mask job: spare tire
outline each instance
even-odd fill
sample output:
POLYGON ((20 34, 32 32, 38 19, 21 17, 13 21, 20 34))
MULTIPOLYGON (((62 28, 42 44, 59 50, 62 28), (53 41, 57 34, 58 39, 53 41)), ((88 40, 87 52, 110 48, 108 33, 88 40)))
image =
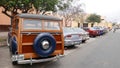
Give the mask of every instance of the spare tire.
POLYGON ((56 46, 56 41, 54 37, 49 33, 42 33, 40 34, 35 38, 33 46, 34 49, 37 54, 42 57, 47 57, 51 55, 55 50, 56 46))

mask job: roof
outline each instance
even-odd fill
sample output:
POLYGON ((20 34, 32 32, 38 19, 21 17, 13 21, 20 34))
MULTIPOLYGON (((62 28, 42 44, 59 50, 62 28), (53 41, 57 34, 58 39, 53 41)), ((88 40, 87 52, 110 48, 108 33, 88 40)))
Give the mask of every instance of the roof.
POLYGON ((39 19, 50 20, 58 20, 59 21, 63 19, 61 18, 60 18, 52 16, 43 15, 37 14, 31 14, 24 13, 16 15, 22 18, 33 18, 37 19, 35 18, 39 19))

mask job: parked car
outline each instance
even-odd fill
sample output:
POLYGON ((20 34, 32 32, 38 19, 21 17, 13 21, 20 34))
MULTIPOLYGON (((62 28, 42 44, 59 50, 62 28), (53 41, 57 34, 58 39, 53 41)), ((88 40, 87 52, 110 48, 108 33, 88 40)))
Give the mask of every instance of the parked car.
POLYGON ((19 14, 15 16, 12 22, 12 26, 10 32, 8 34, 8 46, 10 47, 10 51, 13 65, 14 64, 24 64, 31 63, 29 64, 41 62, 50 61, 59 57, 59 55, 63 55, 64 53, 64 42, 63 35, 62 24, 63 20, 59 18, 51 16, 40 15, 32 14, 19 14))
POLYGON ((63 30, 64 37, 64 41, 65 45, 63 46, 71 46, 78 45, 82 42, 82 38, 81 38, 80 34, 74 31, 73 30, 73 29, 68 27, 64 27, 63 30))
POLYGON ((99 35, 99 31, 91 27, 92 28, 84 27, 83 29, 88 32, 89 32, 89 36, 91 37, 95 37, 99 35))
POLYGON ((106 33, 106 30, 102 27, 98 26, 94 26, 96 27, 92 27, 98 31, 99 35, 102 35, 106 33))
POLYGON ((89 33, 84 30, 81 28, 72 28, 73 30, 74 31, 79 33, 82 38, 82 43, 86 42, 87 39, 88 41, 89 37, 89 33))

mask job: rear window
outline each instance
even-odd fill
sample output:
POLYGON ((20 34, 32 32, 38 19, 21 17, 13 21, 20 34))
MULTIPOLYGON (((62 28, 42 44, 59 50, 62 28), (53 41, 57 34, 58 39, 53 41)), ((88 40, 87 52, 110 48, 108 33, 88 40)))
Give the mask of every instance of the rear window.
POLYGON ((66 34, 67 33, 74 32, 72 28, 68 28, 64 27, 63 30, 66 34))
POLYGON ((47 30, 60 30, 60 25, 58 21, 45 21, 44 25, 44 29, 47 30))
POLYGON ((34 19, 30 20, 31 19, 25 19, 23 22, 23 28, 26 29, 42 29, 42 21, 38 20, 32 20, 34 19))

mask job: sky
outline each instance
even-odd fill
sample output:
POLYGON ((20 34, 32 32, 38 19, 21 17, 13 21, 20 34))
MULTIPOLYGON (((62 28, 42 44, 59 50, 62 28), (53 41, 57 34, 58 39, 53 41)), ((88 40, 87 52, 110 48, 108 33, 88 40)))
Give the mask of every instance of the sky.
POLYGON ((78 0, 79 2, 84 4, 84 8, 87 13, 95 13, 103 16, 107 19, 106 20, 114 22, 120 22, 120 0, 78 0))

